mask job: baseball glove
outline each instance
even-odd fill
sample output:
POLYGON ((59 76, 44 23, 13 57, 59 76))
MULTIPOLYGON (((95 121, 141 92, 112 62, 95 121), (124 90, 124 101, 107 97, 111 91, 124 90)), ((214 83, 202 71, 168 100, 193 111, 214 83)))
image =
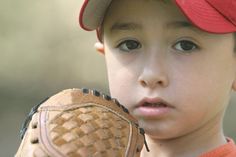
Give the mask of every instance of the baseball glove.
POLYGON ((95 90, 83 89, 67 89, 47 99, 32 109, 21 130, 21 135, 22 141, 15 157, 140 157, 140 152, 144 143, 148 151, 146 143, 143 129, 139 127, 137 121, 129 113, 127 109, 116 100, 107 95, 101 93, 95 90))

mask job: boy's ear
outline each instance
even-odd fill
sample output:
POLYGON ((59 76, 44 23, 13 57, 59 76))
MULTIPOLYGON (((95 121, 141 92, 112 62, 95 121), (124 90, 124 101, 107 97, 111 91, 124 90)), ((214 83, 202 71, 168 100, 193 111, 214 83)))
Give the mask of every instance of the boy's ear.
MULTIPOLYGON (((232 90, 236 92, 236 76, 235 77, 232 84, 232 90)), ((236 72, 235 72, 236 73, 236 72)), ((236 74, 235 75, 236 75, 236 74)))
POLYGON ((97 51, 102 54, 105 54, 104 44, 100 42, 96 42, 94 45, 97 51))
POLYGON ((232 89, 235 91, 236 91, 236 77, 232 85, 232 89))

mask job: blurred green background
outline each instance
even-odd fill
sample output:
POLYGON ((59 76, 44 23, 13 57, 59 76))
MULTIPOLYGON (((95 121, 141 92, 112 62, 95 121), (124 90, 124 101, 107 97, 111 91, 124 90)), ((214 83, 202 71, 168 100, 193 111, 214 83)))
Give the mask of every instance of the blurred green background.
MULTIPOLYGON (((1 54, 0 61, 0 150, 0 157, 13 157, 20 143, 19 130, 22 123, 32 106, 36 104, 46 97, 54 94, 63 89, 75 87, 84 87, 95 88, 108 94, 108 87, 104 60, 103 56, 95 52, 93 45, 96 40, 95 32, 86 32, 80 29, 77 22, 79 10, 83 0, 52 0, 48 1, 44 0, 35 1, 29 0, 0 0, 0 50, 1 54)), ((236 138, 236 127, 235 123, 236 105, 236 97, 234 93, 225 120, 225 131, 226 135, 236 138)))

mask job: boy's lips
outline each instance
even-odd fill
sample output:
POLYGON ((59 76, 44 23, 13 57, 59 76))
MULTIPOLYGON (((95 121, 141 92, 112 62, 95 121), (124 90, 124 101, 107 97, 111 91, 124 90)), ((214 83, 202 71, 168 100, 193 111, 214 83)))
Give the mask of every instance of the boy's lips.
POLYGON ((172 109, 175 107, 170 104, 162 99, 158 97, 152 98, 145 97, 139 102, 137 106, 135 106, 134 113, 136 116, 140 117, 155 118, 162 117, 169 113, 171 109, 172 109))

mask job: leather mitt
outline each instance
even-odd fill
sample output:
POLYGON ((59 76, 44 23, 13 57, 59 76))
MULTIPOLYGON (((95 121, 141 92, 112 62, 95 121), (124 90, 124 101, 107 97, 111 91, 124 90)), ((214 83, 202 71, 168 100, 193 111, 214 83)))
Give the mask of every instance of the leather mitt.
POLYGON ((146 144, 144 136, 144 130, 138 126, 137 120, 130 115, 127 109, 116 100, 107 95, 101 93, 95 90, 83 89, 67 89, 51 97, 33 108, 32 109, 21 130, 22 141, 15 157, 140 157, 140 152, 144 144, 146 144))

